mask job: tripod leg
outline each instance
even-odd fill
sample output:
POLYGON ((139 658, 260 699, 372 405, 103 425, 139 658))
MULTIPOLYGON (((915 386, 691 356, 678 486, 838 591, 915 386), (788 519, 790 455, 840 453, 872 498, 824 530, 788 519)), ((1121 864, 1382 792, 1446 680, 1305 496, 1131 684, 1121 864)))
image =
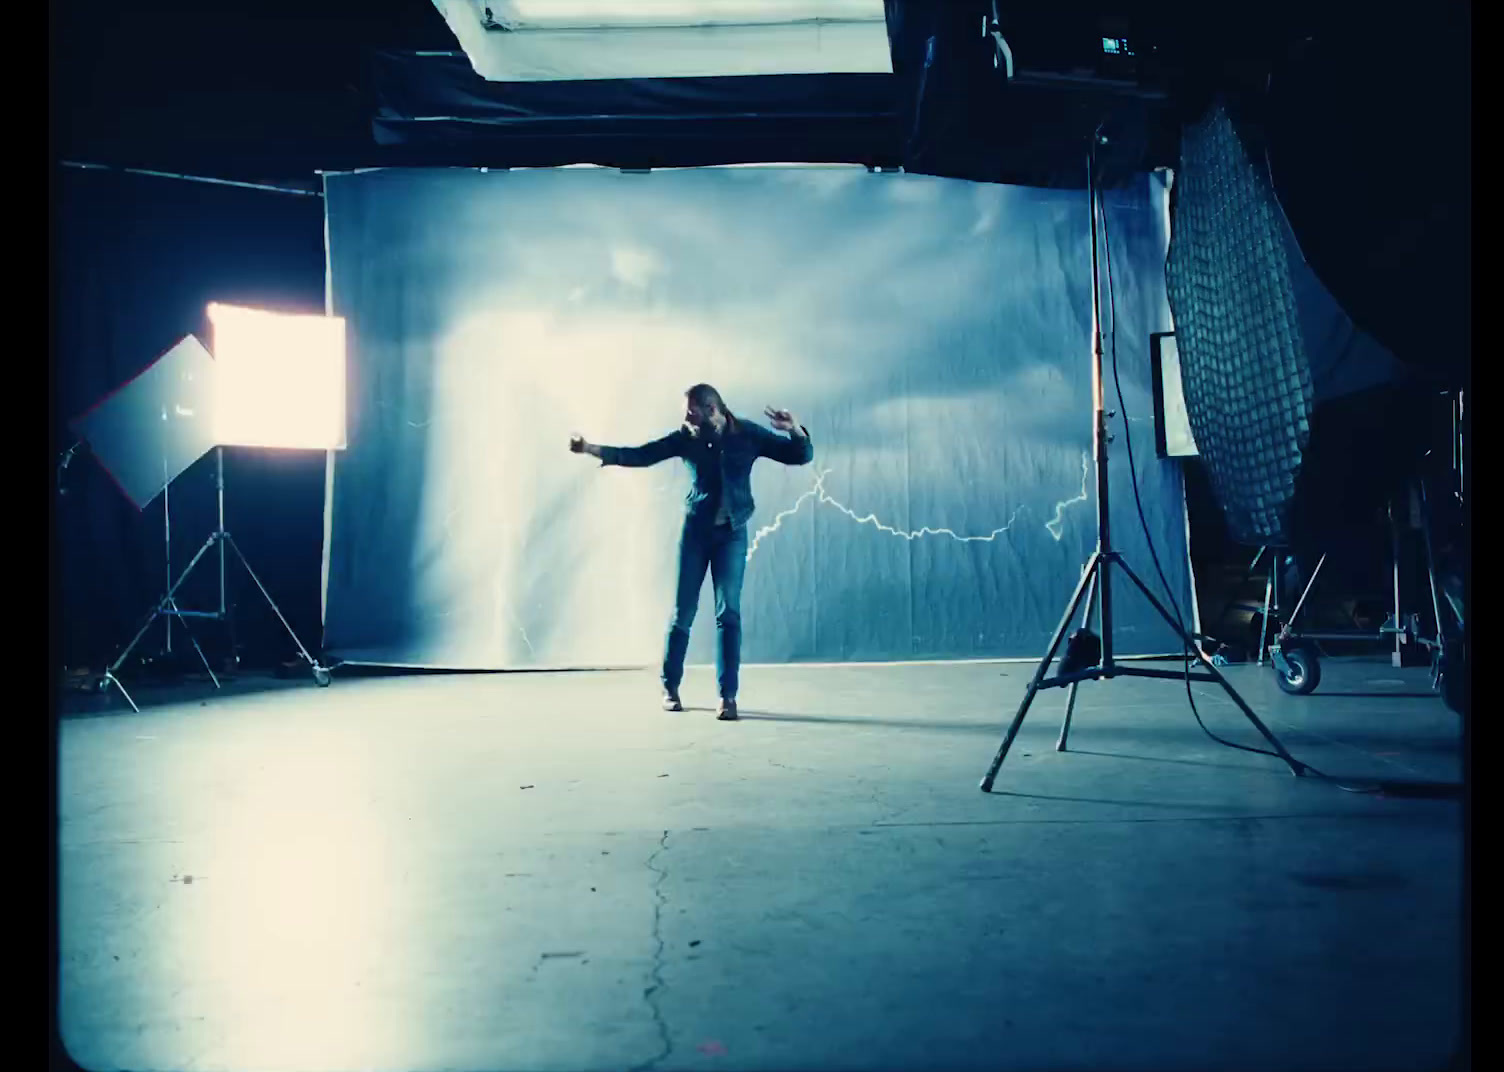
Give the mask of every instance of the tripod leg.
POLYGON ((1263 667, 1267 641, 1269 620, 1274 583, 1278 567, 1277 554, 1271 562, 1270 569, 1266 583, 1266 587, 1260 633, 1260 639, 1257 660, 1257 666, 1263 667))
POLYGON ((176 582, 171 585, 162 599, 151 612, 137 633, 107 670, 106 681, 114 681, 117 687, 121 687, 114 676, 156 620, 168 606, 173 605, 175 593, 187 579, 203 556, 214 544, 218 537, 216 533, 210 536, 191 560, 176 582))
POLYGON ((285 618, 270 594, 257 576, 238 546, 229 535, 225 534, 224 539, 229 545, 286 631, 293 640, 300 654, 316 673, 322 670, 317 661, 310 655, 300 639, 285 618))
POLYGON ((1421 532, 1423 539, 1430 596, 1435 624, 1435 650, 1444 657, 1445 647, 1444 626, 1436 581, 1435 561, 1432 543, 1428 499, 1425 481, 1421 479, 1419 483, 1421 532))
POLYGON ((1083 598, 1088 584, 1095 580, 1097 572, 1102 563, 1101 552, 1094 551, 1091 556, 1062 618, 1025 694, 1020 706, 980 786, 983 792, 991 792, 996 776, 1053 661, 1062 640, 1083 598))
POLYGON ((1129 566, 1119 558, 1118 564, 1159 614, 1180 636, 1187 651, 1194 653, 1195 657, 1222 687, 1246 717, 1265 739, 1296 776, 1302 775, 1307 768, 1291 756, 1280 742, 1258 717, 1216 667, 1192 642, 1180 623, 1164 606, 1129 566))
POLYGON ((1061 752, 1067 751, 1068 737, 1079 682, 1072 682, 1069 686, 1064 716, 1059 737, 1056 744, 1056 751, 1061 752))
MULTIPOLYGON (((120 683, 114 677, 115 672, 119 670, 162 612, 163 604, 159 604, 150 614, 132 639, 107 669, 105 677, 106 682, 114 681, 118 688, 120 683)), ((123 694, 125 689, 121 688, 123 694)))
POLYGON ((184 632, 190 640, 213 684, 216 689, 222 688, 219 681, 187 622, 183 617, 174 600, 168 602, 171 615, 168 619, 169 623, 172 617, 177 617, 184 632))
POLYGON ((1399 524, 1395 514, 1394 501, 1390 499, 1388 510, 1391 533, 1394 606, 1394 626, 1395 630, 1394 649, 1391 658, 1393 667, 1398 668, 1403 665, 1403 642, 1405 638, 1401 614, 1400 573, 1400 560, 1401 554, 1399 530, 1399 524))
POLYGON ((135 713, 139 713, 140 709, 111 669, 107 669, 104 675, 102 685, 106 691, 111 684, 120 692, 135 713))
MULTIPOLYGON (((1073 710, 1080 681, 1073 681, 1068 687, 1067 701, 1061 731, 1056 746, 1057 751, 1066 751, 1073 710)), ((1094 577, 1088 586, 1082 621, 1083 628, 1089 624, 1096 596, 1096 582, 1094 577)))

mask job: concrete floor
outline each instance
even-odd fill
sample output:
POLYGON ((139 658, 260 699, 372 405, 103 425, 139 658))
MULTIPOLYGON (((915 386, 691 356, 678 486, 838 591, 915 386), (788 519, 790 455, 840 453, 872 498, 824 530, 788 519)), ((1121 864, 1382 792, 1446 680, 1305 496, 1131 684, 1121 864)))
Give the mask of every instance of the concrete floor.
MULTIPOLYGON (((1069 754, 1054 752, 1063 693, 1048 693, 1030 717, 990 797, 976 788, 1032 668, 1021 664, 746 669, 742 723, 714 721, 710 671, 691 672, 684 715, 659 712, 653 678, 639 673, 425 677, 345 681, 64 720, 60 740, 61 1028, 74 1059, 97 1069, 1015 1069, 1434 1069, 1456 1048, 1462 996, 1460 738, 1458 718, 1425 693, 1425 673, 1365 662, 1327 665, 1322 690, 1300 700, 1279 694, 1268 671, 1236 668, 1231 677, 1295 755, 1342 779, 1395 782, 1389 795, 1358 795, 1289 775, 1277 761, 1216 746, 1195 727, 1179 684, 1125 679, 1082 687, 1069 754)), ((1198 685, 1207 724, 1240 743, 1259 743, 1234 707, 1198 685)))

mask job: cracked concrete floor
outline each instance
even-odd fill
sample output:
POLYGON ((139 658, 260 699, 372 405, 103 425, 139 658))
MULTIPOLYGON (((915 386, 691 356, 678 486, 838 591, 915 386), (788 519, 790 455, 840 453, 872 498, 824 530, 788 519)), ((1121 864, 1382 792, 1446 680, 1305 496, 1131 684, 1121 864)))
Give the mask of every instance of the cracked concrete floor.
MULTIPOLYGON (((1356 795, 1207 740, 1195 726, 1177 684, 1126 679, 1082 687, 1069 754, 1053 751, 1063 694, 1047 692, 1026 724, 991 797, 976 788, 1032 668, 1020 664, 746 669, 741 723, 714 721, 710 671, 691 671, 684 715, 661 713, 649 674, 611 673, 384 678, 64 720, 59 744, 61 1025, 68 1050, 87 1067, 146 1069, 1053 1069, 1434 1068, 1456 1045, 1461 1001, 1461 751, 1458 718, 1424 693, 1425 673, 1363 662, 1329 664, 1321 691, 1300 700, 1280 695, 1267 671, 1235 669, 1234 680, 1295 755, 1337 777, 1390 782, 1387 795, 1356 795)), ((1238 743, 1259 743, 1234 707, 1198 685, 1207 724, 1238 743)))

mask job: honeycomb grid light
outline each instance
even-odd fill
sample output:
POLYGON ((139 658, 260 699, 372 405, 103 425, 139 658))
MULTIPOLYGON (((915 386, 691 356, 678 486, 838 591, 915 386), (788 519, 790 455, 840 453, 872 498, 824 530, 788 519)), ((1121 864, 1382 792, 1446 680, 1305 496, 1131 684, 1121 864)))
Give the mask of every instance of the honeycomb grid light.
POLYGON ((1219 104, 1184 131, 1180 171, 1176 179, 1172 238, 1164 276, 1174 324, 1187 413, 1199 453, 1235 540, 1252 546, 1288 544, 1291 505, 1310 434, 1313 387, 1275 201, 1265 174, 1251 161, 1226 110, 1219 104))

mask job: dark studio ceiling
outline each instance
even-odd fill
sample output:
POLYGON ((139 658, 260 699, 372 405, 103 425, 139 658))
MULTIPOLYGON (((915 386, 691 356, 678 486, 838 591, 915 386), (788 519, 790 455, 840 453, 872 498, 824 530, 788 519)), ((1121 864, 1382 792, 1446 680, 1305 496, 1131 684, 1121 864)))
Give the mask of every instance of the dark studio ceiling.
POLYGON ((1466 5, 1449 0, 1379 17, 1371 5, 1154 3, 1138 0, 998 4, 1005 31, 1021 61, 1067 69, 1110 17, 1139 43, 1143 65, 1129 91, 1107 78, 1005 83, 981 30, 992 0, 886 0, 894 75, 801 76, 804 82, 720 78, 697 115, 668 123, 680 86, 601 82, 498 86, 475 77, 433 0, 276 0, 236 5, 164 0, 80 0, 51 7, 53 158, 254 181, 313 183, 316 171, 387 165, 461 166, 587 162, 627 166, 806 160, 848 160, 970 179, 1058 186, 1080 185, 1084 138, 1104 118, 1113 137, 1107 164, 1121 172, 1175 163, 1179 127, 1220 91, 1242 102, 1241 113, 1267 149, 1278 192, 1310 262, 1356 321, 1406 360, 1454 365, 1467 350, 1470 173, 1470 30, 1466 5), (439 107, 472 109, 452 123, 426 122, 439 107), (1425 302, 1433 315, 1412 316, 1415 301, 1425 302))
MULTIPOLYGON (((1120 119, 1126 151, 1142 164, 1173 156, 1175 122, 1169 99, 1136 99, 1086 78, 1047 87, 1005 84, 993 65, 993 47, 980 31, 993 0, 887 0, 895 76, 811 76, 789 83, 806 99, 739 110, 739 123, 710 127, 656 122, 638 138, 624 115, 609 138, 582 149, 571 106, 586 114, 619 113, 620 82, 576 83, 573 101, 543 110, 561 121, 554 128, 468 121, 463 136, 429 137, 401 152, 373 138, 373 123, 388 102, 372 57, 382 53, 453 53, 426 57, 429 67, 469 69, 454 36, 431 0, 330 0, 320 3, 273 0, 240 5, 200 4, 169 0, 82 0, 52 7, 54 116, 58 156, 130 166, 289 178, 324 169, 402 162, 499 165, 516 152, 534 164, 646 152, 649 141, 673 146, 657 153, 663 163, 709 161, 738 154, 737 141, 764 143, 751 150, 802 149, 807 158, 857 159, 895 166, 924 158, 925 170, 960 176, 1048 184, 1079 181, 1082 132, 1114 114, 1120 119), (823 110, 821 97, 838 85, 841 107, 823 110)), ((1104 15, 1111 15, 1159 54, 1150 62, 1179 70, 1196 50, 1176 37, 1204 32, 1170 12, 1174 6, 1122 0, 1107 11, 1098 0, 1035 6, 1000 3, 1003 26, 1020 58, 1063 69, 1084 59, 1104 15)), ((1278 34, 1263 30, 1217 41, 1222 54, 1265 52, 1278 34)), ((464 92, 505 99, 509 91, 474 79, 464 92)), ((1173 73, 1150 78, 1160 90, 1178 90, 1173 73)), ((1279 25, 1269 5, 1258 5, 1260 25, 1279 25)))

